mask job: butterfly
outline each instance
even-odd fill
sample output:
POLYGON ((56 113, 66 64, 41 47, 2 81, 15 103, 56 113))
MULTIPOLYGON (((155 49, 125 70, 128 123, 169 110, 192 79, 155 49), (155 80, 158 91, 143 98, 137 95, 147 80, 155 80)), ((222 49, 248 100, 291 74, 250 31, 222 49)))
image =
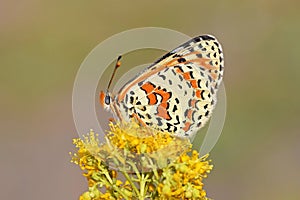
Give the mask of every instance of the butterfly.
MULTIPOLYGON (((143 125, 157 128, 163 131, 173 132, 175 136, 184 137, 192 137, 198 130, 202 128, 209 119, 216 104, 216 93, 222 80, 224 69, 224 59, 221 45, 214 36, 208 35, 201 35, 190 40, 164 55, 154 63, 143 70, 128 82, 119 90, 118 94, 111 94, 108 90, 100 93, 100 102, 103 107, 111 111, 122 121, 128 121, 132 118, 136 119, 143 125)), ((121 57, 119 57, 115 68, 113 74, 120 65, 120 61, 121 57)), ((108 88, 109 88, 112 79, 111 77, 108 88)))

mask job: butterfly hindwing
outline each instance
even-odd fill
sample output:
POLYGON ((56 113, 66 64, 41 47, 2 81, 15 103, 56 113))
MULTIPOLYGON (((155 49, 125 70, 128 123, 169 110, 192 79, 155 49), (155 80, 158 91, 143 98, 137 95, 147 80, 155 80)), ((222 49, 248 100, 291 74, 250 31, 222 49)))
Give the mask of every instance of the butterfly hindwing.
POLYGON ((162 130, 173 132, 178 136, 189 136, 193 134, 207 122, 216 102, 216 92, 223 76, 223 56, 221 46, 213 36, 205 35, 196 37, 178 47, 165 55, 147 68, 123 86, 119 93, 116 97, 115 102, 122 118, 126 120, 130 119, 134 114, 147 125, 156 127, 162 130))

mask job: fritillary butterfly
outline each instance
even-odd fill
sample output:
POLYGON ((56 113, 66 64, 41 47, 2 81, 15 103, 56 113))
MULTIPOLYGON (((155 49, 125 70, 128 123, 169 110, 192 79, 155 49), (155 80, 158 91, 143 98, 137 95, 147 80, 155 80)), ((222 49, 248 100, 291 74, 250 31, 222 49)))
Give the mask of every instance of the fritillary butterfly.
MULTIPOLYGON (((208 35, 201 35, 190 40, 166 54, 126 83, 120 90, 118 94, 114 95, 109 92, 101 92, 100 97, 100 101, 103 107, 110 109, 121 121, 128 121, 132 118, 135 118, 143 124, 147 126, 155 127, 161 130, 171 132, 180 137, 189 137, 196 133, 201 128, 202 128, 209 119, 216 103, 216 93, 222 80, 224 68, 224 60, 221 46, 214 36, 208 35)), ((115 70, 120 65, 119 58, 115 70)))

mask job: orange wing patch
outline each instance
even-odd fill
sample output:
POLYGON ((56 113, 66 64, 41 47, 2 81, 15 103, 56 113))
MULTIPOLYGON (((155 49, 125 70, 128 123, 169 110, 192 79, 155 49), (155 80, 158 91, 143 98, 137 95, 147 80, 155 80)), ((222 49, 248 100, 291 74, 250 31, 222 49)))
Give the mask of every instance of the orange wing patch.
POLYGON ((169 115, 168 110, 169 103, 167 102, 171 97, 171 93, 161 89, 156 88, 155 85, 150 82, 146 82, 148 83, 144 83, 141 87, 141 89, 145 91, 146 94, 149 101, 149 105, 154 105, 158 103, 157 95, 160 95, 161 97, 161 101, 157 108, 157 115, 167 120, 171 120, 171 116, 169 115))
POLYGON ((149 101, 149 105, 155 105, 157 102, 157 98, 153 92, 155 88, 155 86, 149 82, 146 83, 141 86, 141 90, 142 88, 145 92, 149 101))
POLYGON ((167 92, 163 90, 159 89, 155 89, 155 94, 157 94, 161 96, 162 97, 161 104, 158 106, 157 111, 158 112, 157 115, 167 120, 171 120, 171 116, 169 114, 167 108, 168 110, 168 102, 167 102, 171 97, 171 96, 170 92, 167 92))
POLYGON ((190 129, 191 123, 190 122, 186 122, 185 125, 184 129, 183 127, 182 129, 186 132, 190 129))

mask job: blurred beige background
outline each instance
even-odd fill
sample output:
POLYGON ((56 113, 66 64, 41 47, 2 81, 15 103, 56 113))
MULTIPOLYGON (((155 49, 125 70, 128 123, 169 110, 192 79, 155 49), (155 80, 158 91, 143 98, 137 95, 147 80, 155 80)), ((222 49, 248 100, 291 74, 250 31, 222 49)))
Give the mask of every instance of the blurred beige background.
MULTIPOLYGON (((280 200, 284 199, 293 200, 300 199, 299 120, 300 105, 299 82, 300 71, 299 62, 300 44, 299 40, 300 30, 300 2, 295 0, 281 1, 277 0, 253 1, 202 1, 198 0, 180 1, 116 1, 63 1, 47 0, 7 1, 1 0, 0 5, 0 122, 1 129, 0 150, 1 163, 0 168, 0 199, 25 200, 76 199, 88 187, 78 167, 70 163, 68 152, 73 149, 72 141, 77 135, 72 117, 71 102, 72 88, 76 73, 81 63, 88 53, 99 43, 114 34, 133 28, 151 26, 170 28, 194 36, 205 33, 215 34, 223 45, 225 56, 225 82, 227 93, 228 108, 224 131, 219 141, 211 153, 215 168, 205 183, 209 196, 217 200, 280 200)), ((150 62, 149 56, 138 55, 141 61, 150 62)), ((129 61, 124 66, 130 67, 129 61)))

